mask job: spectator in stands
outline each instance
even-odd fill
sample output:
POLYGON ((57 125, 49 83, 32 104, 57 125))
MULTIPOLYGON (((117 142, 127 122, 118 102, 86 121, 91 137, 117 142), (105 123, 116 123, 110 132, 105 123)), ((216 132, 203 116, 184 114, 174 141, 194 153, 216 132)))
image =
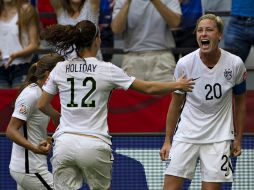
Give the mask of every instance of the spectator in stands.
POLYGON ((64 60, 62 56, 56 55, 45 55, 35 64, 31 65, 24 85, 21 89, 15 103, 15 108, 7 128, 6 134, 13 142, 12 154, 9 169, 10 167, 10 174, 17 183, 17 189, 53 189, 53 175, 48 171, 47 158, 46 154, 48 154, 51 149, 51 142, 50 138, 47 138, 47 127, 50 118, 40 111, 37 107, 37 101, 42 92, 41 88, 48 76, 50 72, 56 64, 58 62, 64 60))
POLYGON ((232 182, 233 178, 233 174, 230 155, 237 156, 241 155, 241 144, 246 112, 246 69, 240 57, 234 55, 222 49, 220 49, 218 45, 223 33, 223 23, 220 17, 210 14, 201 16, 197 23, 196 32, 197 40, 200 48, 192 53, 185 56, 178 61, 175 71, 175 77, 185 74, 196 82, 193 92, 186 94, 176 90, 172 98, 167 117, 167 124, 165 140, 160 152, 162 160, 168 160, 168 164, 165 173, 164 190, 177 190, 181 189, 185 178, 193 178, 197 161, 200 159, 202 186, 202 190, 219 190, 221 186, 222 182, 232 182), (231 141, 233 141, 231 149, 231 141), (236 131, 234 133, 234 126, 236 131))
POLYGON ((74 26, 68 25, 54 25, 46 29, 44 35, 44 39, 61 51, 65 51, 65 54, 72 53, 68 51, 74 44, 76 53, 79 57, 75 59, 59 63, 50 74, 49 79, 43 87, 43 93, 38 103, 39 109, 51 117, 55 123, 59 125, 53 136, 55 143, 52 162, 54 179, 54 186, 56 190, 67 189, 79 189, 85 181, 92 189, 106 190, 110 188, 112 164, 111 137, 108 133, 107 116, 108 101, 112 90, 117 87, 126 89, 130 88, 140 92, 151 94, 161 94, 179 88, 185 91, 191 91, 193 82, 182 77, 176 82, 150 82, 139 80, 127 75, 118 67, 108 62, 99 61, 95 57, 100 47, 101 42, 99 28, 91 21, 86 20, 78 23, 74 26), (59 120, 60 114, 52 107, 50 103, 54 95, 60 92, 60 102, 62 110, 60 121, 59 120))
POLYGON ((241 57, 241 59, 245 62, 249 54, 251 47, 253 47, 254 41, 254 1, 252 0, 232 0, 231 12, 231 16, 227 29, 226 33, 224 38, 225 48, 231 49, 235 49, 237 55, 241 57))
POLYGON ((103 61, 110 62, 112 62, 111 61, 113 57, 114 40, 114 36, 111 28, 112 14, 113 8, 115 1, 116 0, 100 0, 100 7, 99 26, 101 34, 101 48, 105 48, 106 51, 102 51, 102 55, 103 61))
MULTIPOLYGON (((173 29, 173 34, 177 48, 187 48, 191 49, 198 48, 198 44, 196 40, 195 32, 194 32, 196 25, 196 23, 199 17, 202 16, 202 5, 201 0, 179 0, 181 6, 182 16, 181 22, 179 26, 179 27, 174 30, 173 29)), ((177 63, 180 57, 185 55, 190 52, 187 51, 183 53, 175 53, 175 57, 177 63)))
POLYGON ((171 50, 175 45, 171 29, 176 27, 180 24, 181 16, 181 9, 178 0, 149 0, 145 1, 141 0, 118 0, 115 4, 113 11, 112 29, 114 33, 123 34, 125 56, 123 58, 122 68, 129 74, 143 80, 164 81, 172 81, 175 67, 175 61, 174 56, 171 50))
POLYGON ((39 44, 38 21, 38 15, 36 11, 33 6, 24 0, 0 0, 0 50, 1 54, 0 65, 0 88, 15 88, 19 87, 21 83, 25 80, 28 69, 34 53, 37 49, 39 44))
MULTIPOLYGON (((100 6, 100 0, 54 0, 50 0, 53 7, 55 11, 57 16, 57 20, 58 24, 65 25, 74 25, 83 20, 89 20, 98 25, 100 6)), ((100 51, 98 51, 98 53, 97 57, 102 60, 102 56, 100 51)), ((68 56, 71 58, 76 57, 77 57, 74 52, 74 54, 68 56)))

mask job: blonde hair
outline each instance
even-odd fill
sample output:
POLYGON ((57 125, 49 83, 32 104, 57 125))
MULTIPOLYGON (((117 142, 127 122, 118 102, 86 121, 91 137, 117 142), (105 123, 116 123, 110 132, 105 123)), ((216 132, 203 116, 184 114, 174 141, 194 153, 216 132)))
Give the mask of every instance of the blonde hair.
POLYGON ((197 20, 195 31, 196 33, 197 29, 197 28, 199 24, 202 20, 208 19, 214 21, 215 21, 216 24, 219 32, 222 34, 223 33, 224 25, 223 21, 222 21, 221 17, 217 16, 213 14, 206 14, 202 16, 197 20))

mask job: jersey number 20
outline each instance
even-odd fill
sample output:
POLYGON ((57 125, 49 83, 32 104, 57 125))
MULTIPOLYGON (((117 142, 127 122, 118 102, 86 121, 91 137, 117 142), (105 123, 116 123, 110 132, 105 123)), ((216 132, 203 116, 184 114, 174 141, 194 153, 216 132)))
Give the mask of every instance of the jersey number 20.
MULTIPOLYGON (((96 90, 96 81, 91 77, 86 77, 83 81, 83 86, 86 86, 89 81, 92 85, 91 84, 91 88, 85 95, 82 99, 81 102, 81 107, 95 107, 95 100, 91 100, 91 102, 87 102, 87 98, 96 90)), ((75 103, 74 98, 74 84, 75 86, 74 78, 67 78, 67 82, 70 82, 71 84, 71 98, 70 103, 67 104, 67 107, 78 107, 78 105, 79 104, 75 103)))
POLYGON ((208 91, 206 95, 206 100, 212 100, 214 98, 219 99, 222 95, 221 85, 219 83, 215 83, 213 86, 210 84, 206 84, 205 89, 205 90, 209 90, 208 91))

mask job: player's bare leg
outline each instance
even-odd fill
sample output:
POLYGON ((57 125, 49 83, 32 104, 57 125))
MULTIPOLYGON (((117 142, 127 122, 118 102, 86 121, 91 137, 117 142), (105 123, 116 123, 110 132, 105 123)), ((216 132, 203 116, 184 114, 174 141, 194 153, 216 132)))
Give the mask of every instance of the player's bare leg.
POLYGON ((178 190, 182 188, 184 182, 184 178, 173 176, 169 175, 165 175, 164 182, 164 186, 163 190, 178 190))
POLYGON ((202 190, 220 190, 221 188, 221 183, 211 182, 202 182, 202 190))

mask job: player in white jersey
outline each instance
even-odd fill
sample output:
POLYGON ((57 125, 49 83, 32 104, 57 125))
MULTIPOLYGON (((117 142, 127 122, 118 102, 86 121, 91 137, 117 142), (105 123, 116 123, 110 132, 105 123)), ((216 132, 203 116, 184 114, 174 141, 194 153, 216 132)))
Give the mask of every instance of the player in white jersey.
POLYGON ((111 63, 100 61, 95 58, 101 42, 98 27, 90 21, 86 20, 78 23, 74 26, 68 26, 56 25, 46 29, 44 39, 56 47, 58 51, 62 51, 68 54, 69 47, 76 47, 76 52, 79 58, 58 63, 51 73, 47 81, 43 87, 43 92, 38 104, 39 107, 43 112, 52 117, 56 124, 59 123, 58 127, 53 136, 54 140, 54 144, 52 161, 55 190, 79 189, 84 183, 88 184, 91 190, 99 189, 104 190, 110 189, 111 183, 111 171, 113 159, 111 152, 111 137, 108 132, 107 115, 108 109, 108 102, 112 90, 116 88, 122 88, 126 90, 129 88, 145 93, 152 94, 162 94, 179 88, 185 91, 192 91, 193 81, 182 78, 175 82, 148 82, 136 79, 126 74, 119 68, 111 63), (60 114, 53 108, 50 103, 54 95, 60 93, 61 113, 60 122, 59 120, 60 114))
POLYGON ((47 159, 47 155, 51 149, 51 143, 49 138, 47 138, 47 127, 50 118, 39 110, 37 107, 37 102, 42 92, 41 88, 48 76, 50 71, 51 71, 58 61, 64 61, 63 57, 58 55, 45 55, 36 63, 31 66, 26 79, 24 86, 20 89, 20 93, 15 102, 15 108, 7 128, 6 134, 13 142, 11 159, 9 167, 11 176, 14 178, 17 183, 17 190, 46 190, 53 189, 53 176, 48 170, 47 159))
POLYGON ((185 74, 188 78, 192 78, 195 83, 194 91, 185 93, 177 91, 173 94, 167 117, 167 126, 165 140, 160 152, 161 160, 167 160, 167 167, 165 173, 164 190, 177 190, 181 189, 185 178, 193 179, 194 174, 197 161, 200 160, 202 185, 202 190, 220 190, 222 182, 231 182, 233 178, 230 158, 230 154, 237 156, 241 154, 241 143, 246 109, 245 105, 246 79, 246 69, 243 62, 239 57, 219 48, 218 46, 223 30, 223 24, 221 19, 212 14, 202 15, 197 23, 196 30, 196 37, 200 48, 180 59, 176 66, 175 77, 185 74), (232 148, 232 152, 230 152, 231 141, 233 141, 232 148), (233 110, 233 101, 235 108, 233 110), (234 133, 234 126, 236 130, 234 133))

